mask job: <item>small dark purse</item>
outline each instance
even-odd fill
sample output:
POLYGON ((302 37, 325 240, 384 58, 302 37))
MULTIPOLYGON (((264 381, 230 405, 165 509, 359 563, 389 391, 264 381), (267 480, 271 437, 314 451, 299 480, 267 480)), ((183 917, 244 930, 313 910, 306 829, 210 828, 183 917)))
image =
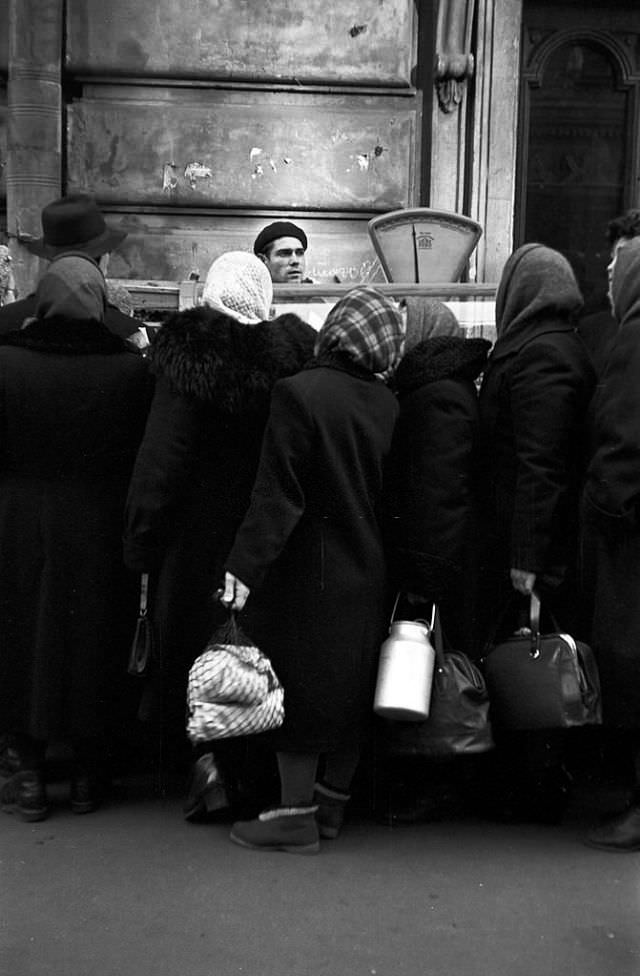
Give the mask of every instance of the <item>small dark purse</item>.
POLYGON ((148 677, 151 670, 154 653, 154 644, 152 626, 152 622, 148 614, 148 600, 149 574, 143 573, 141 577, 139 610, 133 639, 130 650, 127 670, 130 675, 143 678, 148 677))
POLYGON ((496 726, 514 730, 559 729, 601 723, 600 682, 595 658, 589 646, 560 631, 555 620, 550 617, 555 632, 540 634, 540 598, 532 592, 529 611, 529 627, 490 648, 483 660, 483 667, 491 702, 492 718, 496 726))

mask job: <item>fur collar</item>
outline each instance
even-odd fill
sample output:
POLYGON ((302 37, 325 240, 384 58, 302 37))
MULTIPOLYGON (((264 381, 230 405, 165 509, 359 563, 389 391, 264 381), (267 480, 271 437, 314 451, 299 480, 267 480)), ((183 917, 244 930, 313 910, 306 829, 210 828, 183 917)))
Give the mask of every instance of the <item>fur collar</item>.
POLYGON ((123 340, 111 333, 103 323, 93 320, 74 320, 58 316, 53 316, 46 319, 27 319, 21 329, 0 336, 0 345, 5 345, 29 349, 40 352, 70 355, 108 354, 120 353, 127 350, 123 340))
POLYGON ((277 380, 298 372, 313 353, 316 331, 296 315, 288 314, 253 325, 242 324, 221 312, 205 305, 174 314, 163 324, 152 345, 149 356, 153 372, 165 378, 176 394, 209 404, 226 413, 237 414, 266 409, 273 386, 277 380))
POLYGON ((422 341, 405 355, 395 373, 394 382, 398 394, 402 395, 433 382, 449 378, 475 381, 486 365, 488 352, 491 346, 490 341, 479 338, 467 338, 448 336, 437 336, 422 341))

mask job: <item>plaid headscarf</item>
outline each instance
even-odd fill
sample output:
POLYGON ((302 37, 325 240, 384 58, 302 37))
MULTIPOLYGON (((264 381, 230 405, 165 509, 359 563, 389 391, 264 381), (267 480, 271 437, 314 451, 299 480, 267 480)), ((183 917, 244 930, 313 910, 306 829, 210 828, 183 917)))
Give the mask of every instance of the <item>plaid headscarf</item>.
POLYGON ((359 366, 385 379, 392 374, 401 357, 404 335, 402 316, 392 301, 370 286, 362 286, 352 290, 332 308, 318 334, 315 346, 315 356, 319 357, 336 353, 345 355, 359 366))
POLYGON ((229 315, 244 324, 254 324, 268 319, 273 296, 273 287, 271 277, 264 263, 252 253, 241 251, 230 251, 222 255, 211 264, 207 276, 202 297, 204 303, 229 315))

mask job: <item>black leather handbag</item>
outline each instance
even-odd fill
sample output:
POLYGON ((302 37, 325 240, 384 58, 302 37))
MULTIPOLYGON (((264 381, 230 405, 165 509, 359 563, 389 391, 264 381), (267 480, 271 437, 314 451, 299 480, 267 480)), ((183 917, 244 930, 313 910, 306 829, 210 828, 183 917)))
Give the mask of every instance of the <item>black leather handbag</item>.
POLYGON ((444 649, 439 614, 436 613, 433 644, 435 652, 435 664, 428 718, 421 722, 385 722, 384 749, 388 755, 418 755, 435 758, 444 758, 459 755, 484 753, 492 749, 494 744, 489 713, 489 698, 482 672, 466 654, 458 650, 444 649))
POLYGON ((490 700, 492 721, 497 726, 513 730, 558 729, 602 723, 599 675, 593 652, 588 645, 559 630, 556 621, 551 617, 553 632, 542 634, 540 630, 541 603, 538 595, 533 593, 530 600, 529 626, 489 649, 482 662, 490 700))

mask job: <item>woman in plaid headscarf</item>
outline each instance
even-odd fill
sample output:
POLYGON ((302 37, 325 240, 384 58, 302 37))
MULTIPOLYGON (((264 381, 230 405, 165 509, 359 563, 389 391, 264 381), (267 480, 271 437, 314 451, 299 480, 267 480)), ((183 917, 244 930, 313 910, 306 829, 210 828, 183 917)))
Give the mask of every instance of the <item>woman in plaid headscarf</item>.
POLYGON ((280 805, 254 820, 234 824, 231 839, 251 848, 316 853, 319 837, 337 836, 372 706, 377 651, 384 636, 386 571, 378 515, 383 470, 397 413, 396 399, 384 382, 400 358, 403 339, 403 319, 394 304, 371 287, 354 289, 332 309, 317 337, 314 359, 302 373, 276 384, 251 505, 227 560, 226 590, 222 601, 240 610, 251 590, 242 624, 272 661, 285 690, 285 724, 269 736, 277 754, 281 785, 280 805), (320 781, 316 783, 320 756, 324 757, 320 781))

